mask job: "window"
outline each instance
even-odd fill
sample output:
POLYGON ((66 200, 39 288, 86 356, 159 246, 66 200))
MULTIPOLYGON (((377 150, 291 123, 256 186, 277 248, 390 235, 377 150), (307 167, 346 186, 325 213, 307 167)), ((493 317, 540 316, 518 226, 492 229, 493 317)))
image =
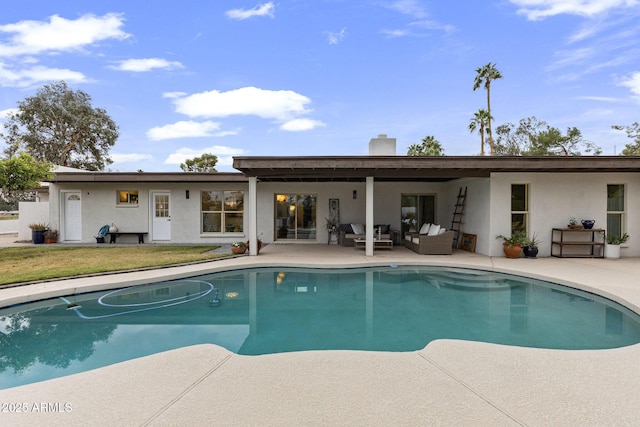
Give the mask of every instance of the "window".
POLYGON ((401 221, 403 232, 403 234, 410 231, 418 231, 423 224, 428 223, 433 223, 436 221, 435 216, 435 204, 436 206, 435 195, 401 194, 401 221))
POLYGON ((607 184, 607 234, 610 236, 622 236, 625 231, 625 225, 624 227, 625 217, 624 184, 607 184))
POLYGON ((138 205, 138 190, 117 190, 117 205, 138 205))
POLYGON ((231 233, 243 232, 244 204, 244 192, 240 191, 201 191, 201 216, 202 220, 201 229, 203 233, 222 233, 226 232, 231 233))
POLYGON ((528 195, 528 184, 511 184, 511 231, 512 233, 520 231, 527 233, 529 218, 528 195))
POLYGON ((275 234, 277 240, 316 240, 316 223, 317 196, 306 194, 275 194, 275 234))

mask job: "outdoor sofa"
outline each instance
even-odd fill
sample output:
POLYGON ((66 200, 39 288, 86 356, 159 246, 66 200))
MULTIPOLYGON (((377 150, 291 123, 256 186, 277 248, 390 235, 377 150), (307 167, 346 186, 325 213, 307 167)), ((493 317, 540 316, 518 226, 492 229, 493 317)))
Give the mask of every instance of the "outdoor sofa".
MULTIPOLYGON (((438 231, 424 232, 425 228, 422 228, 423 233, 415 232, 406 234, 404 242, 405 247, 421 255, 451 255, 453 250, 454 231, 441 229, 438 225, 438 231)), ((426 227, 427 231, 430 227, 426 227)))

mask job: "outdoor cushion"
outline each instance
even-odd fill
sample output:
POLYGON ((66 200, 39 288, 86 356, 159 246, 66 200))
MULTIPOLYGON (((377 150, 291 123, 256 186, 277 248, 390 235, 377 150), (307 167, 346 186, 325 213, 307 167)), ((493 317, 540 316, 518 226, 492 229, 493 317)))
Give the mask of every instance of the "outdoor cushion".
POLYGON ((421 227, 419 231, 419 234, 427 234, 430 228, 431 224, 429 223, 424 223, 421 227))
POLYGON ((365 232, 365 228, 363 224, 351 224, 352 230, 353 230, 353 234, 364 234, 365 232))
POLYGON ((435 236, 439 234, 440 230, 440 225, 434 224, 429 228, 428 236, 435 236))
POLYGON ((104 238, 109 231, 110 227, 109 225, 104 225, 104 226, 100 228, 97 236, 96 237, 100 238, 104 238))
POLYGON ((347 234, 353 234, 353 230, 350 223, 349 225, 348 223, 346 224, 340 224, 339 229, 341 230, 339 231, 343 231, 347 234))

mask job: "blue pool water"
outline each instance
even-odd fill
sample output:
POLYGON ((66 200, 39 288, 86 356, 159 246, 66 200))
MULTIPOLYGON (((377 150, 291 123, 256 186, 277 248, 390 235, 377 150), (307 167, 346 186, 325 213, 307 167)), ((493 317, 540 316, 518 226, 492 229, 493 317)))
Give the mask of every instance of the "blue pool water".
POLYGON ((340 349, 394 351, 413 351, 423 348, 432 340, 443 338, 470 340, 521 346, 561 349, 601 349, 621 347, 640 342, 640 316, 609 300, 570 288, 511 275, 456 268, 420 267, 376 268, 328 270, 323 269, 269 268, 238 270, 110 291, 70 296, 0 309, 0 389, 84 371, 171 349, 202 343, 215 343, 239 354, 251 355, 316 349, 340 349))

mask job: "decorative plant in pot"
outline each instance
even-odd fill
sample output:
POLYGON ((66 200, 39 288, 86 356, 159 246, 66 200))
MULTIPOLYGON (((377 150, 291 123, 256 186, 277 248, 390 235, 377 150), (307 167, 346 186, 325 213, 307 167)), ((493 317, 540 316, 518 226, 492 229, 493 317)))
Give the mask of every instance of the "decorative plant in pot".
POLYGON ((232 253, 237 254, 243 254, 245 253, 247 249, 247 245, 245 242, 241 241, 235 241, 231 246, 232 253))
POLYGON ((514 231, 511 236, 507 236, 499 235, 495 238, 503 240, 503 250, 507 258, 519 258, 522 253, 522 249, 523 245, 527 244, 528 240, 524 231, 514 231))
POLYGON ((48 224, 40 223, 33 223, 28 225, 32 232, 32 242, 35 244, 43 244, 45 239, 44 233, 49 229, 48 224))
POLYGON ((620 258, 620 245, 627 242, 630 237, 626 232, 622 236, 614 234, 608 235, 606 239, 605 256, 607 258, 620 258))
POLYGON ((537 233, 534 232, 531 238, 527 238, 527 242, 523 246, 523 253, 525 257, 530 258, 536 258, 539 251, 538 246, 540 242, 537 236, 537 233))
POLYGON ((56 230, 51 230, 51 229, 45 231, 44 236, 45 243, 50 244, 57 243, 58 237, 58 231, 56 230))
POLYGON ((577 219, 575 217, 571 217, 569 221, 569 223, 567 227, 570 229, 581 229, 584 227, 583 225, 578 223, 577 219))
MULTIPOLYGON (((259 237, 257 240, 257 250, 256 254, 259 254, 260 250, 262 247, 262 241, 259 237)), ((246 243, 246 246, 249 251, 251 251, 250 248, 250 242, 249 239, 246 243)))

